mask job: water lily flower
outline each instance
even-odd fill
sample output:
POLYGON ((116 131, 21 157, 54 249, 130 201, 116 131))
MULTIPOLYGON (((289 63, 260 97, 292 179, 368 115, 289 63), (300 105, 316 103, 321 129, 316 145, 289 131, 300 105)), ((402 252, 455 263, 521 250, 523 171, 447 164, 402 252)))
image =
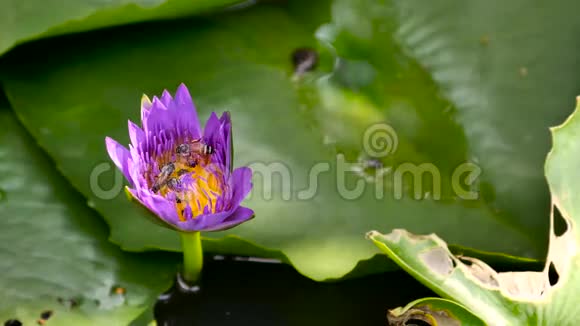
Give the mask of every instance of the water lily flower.
POLYGON ((188 90, 182 83, 176 91, 174 99, 166 89, 160 99, 154 96, 152 101, 144 94, 141 105, 141 128, 129 120, 128 129, 131 142, 128 149, 106 136, 106 145, 110 158, 122 172, 130 185, 127 190, 130 195, 168 226, 184 234, 192 233, 187 240, 191 246, 191 238, 199 237, 199 231, 218 231, 233 227, 252 218, 254 214, 252 210, 240 205, 252 188, 251 177, 252 171, 247 167, 240 167, 234 170, 232 166, 232 136, 230 115, 227 111, 219 119, 215 112, 211 114, 202 132, 195 107, 188 90))

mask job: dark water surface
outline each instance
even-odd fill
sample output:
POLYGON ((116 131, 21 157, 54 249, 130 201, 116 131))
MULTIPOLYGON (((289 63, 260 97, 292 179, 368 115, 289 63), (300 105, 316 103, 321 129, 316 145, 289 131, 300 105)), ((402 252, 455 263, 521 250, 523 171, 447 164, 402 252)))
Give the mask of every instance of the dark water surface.
POLYGON ((325 283, 315 282, 297 273, 292 267, 282 264, 245 261, 217 256, 220 260, 208 259, 204 268, 204 274, 198 293, 186 293, 177 286, 160 298, 155 307, 154 314, 159 326, 185 325, 189 326, 200 325, 339 325, 357 326, 366 325, 386 325, 386 309, 408 304, 412 300, 427 296, 435 295, 402 271, 391 272, 333 283, 325 283))

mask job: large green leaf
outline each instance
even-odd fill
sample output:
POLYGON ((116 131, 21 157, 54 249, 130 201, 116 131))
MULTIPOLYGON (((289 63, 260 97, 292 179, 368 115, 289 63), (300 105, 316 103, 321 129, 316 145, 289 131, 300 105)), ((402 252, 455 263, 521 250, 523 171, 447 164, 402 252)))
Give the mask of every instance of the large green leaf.
MULTIPOLYGON (((414 235, 402 230, 396 230, 386 236, 374 231, 368 234, 371 240, 399 265, 438 294, 458 302, 489 325, 578 325, 580 318, 577 312, 580 301, 580 233, 577 227, 580 222, 580 204, 577 199, 580 193, 578 165, 580 161, 580 96, 575 113, 562 125, 552 130, 554 144, 546 162, 546 173, 552 193, 553 208, 550 217, 550 246, 543 271, 511 272, 498 273, 482 261, 473 258, 452 256, 446 245, 437 235, 420 236, 414 235)), ((471 316, 462 316, 463 325, 472 325, 476 324, 471 316)))
MULTIPOLYGON (((571 41, 580 30, 573 13, 579 7, 576 1, 558 0, 545 6, 529 1, 491 2, 446 0, 426 3, 420 0, 382 1, 364 1, 336 0, 333 6, 333 23, 320 29, 319 34, 342 59, 334 77, 343 88, 365 96, 361 99, 344 101, 341 106, 330 106, 333 114, 349 114, 363 122, 359 124, 366 128, 376 116, 365 117, 361 112, 380 113, 407 143, 400 144, 395 158, 397 162, 429 162, 439 167, 443 174, 464 161, 476 163, 483 172, 478 179, 479 201, 463 203, 487 209, 489 217, 528 233, 545 234, 547 222, 543 217, 549 208, 549 198, 542 170, 543 160, 549 148, 548 128, 570 114, 566 100, 574 95, 580 79, 574 71, 580 67, 573 53, 579 46, 571 41)), ((335 137, 359 141, 362 130, 352 130, 357 125, 350 123, 338 130, 333 120, 332 128, 337 131, 335 137)), ((537 244, 545 245, 547 238, 537 235, 537 244)), ((445 237, 453 237, 454 229, 450 228, 445 237)), ((442 203, 451 198, 443 192, 442 203)))
MULTIPOLYGON (((521 8, 523 1, 488 6, 472 1, 451 6, 452 2, 335 0, 329 8, 305 10, 296 2, 287 10, 268 5, 244 11, 201 20, 154 24, 51 40, 23 47, 4 58, 2 76, 10 101, 27 128, 56 161, 59 168, 106 219, 112 228, 112 240, 128 250, 160 249, 179 250, 178 236, 143 220, 122 194, 108 201, 91 189, 90 176, 101 163, 109 163, 102 140, 107 134, 127 144, 126 118, 137 122, 141 93, 158 94, 165 88, 175 89, 180 82, 188 84, 203 118, 213 111, 232 111, 237 165, 250 164, 261 173, 285 165, 290 173, 283 189, 279 177, 267 184, 256 174, 254 195, 244 203, 256 211, 257 218, 230 231, 207 235, 206 248, 215 251, 286 257, 301 273, 318 280, 340 278, 377 251, 360 238, 368 229, 406 228, 415 232, 438 232, 456 245, 540 259, 545 251, 547 225, 542 216, 548 209, 546 186, 542 179, 541 162, 549 141, 545 128, 566 113, 560 102, 572 89, 576 76, 569 72, 575 67, 573 38, 578 30, 573 18, 572 1, 559 0, 543 11, 521 8), (399 147, 381 162, 395 169, 405 163, 430 163, 440 171, 443 190, 438 201, 427 180, 420 194, 423 200, 414 200, 412 181, 406 178, 398 184, 388 172, 383 186, 384 198, 360 174, 346 173, 345 182, 351 190, 360 181, 365 190, 353 199, 345 198, 337 173, 337 152, 344 153, 347 161, 357 161, 363 151, 360 145, 366 129, 378 122, 387 122, 397 132, 399 147), (472 189, 481 192, 478 200, 461 200, 453 191, 451 180, 455 168, 468 160, 480 165, 484 173, 472 189), (318 47, 321 59, 318 72, 292 77, 291 52, 303 46, 318 47), (330 170, 319 175, 313 198, 302 199, 309 181, 311 168, 318 163, 327 163, 330 170), (546 43, 534 35, 550 33, 550 50, 564 54, 557 60, 545 59, 546 43), (513 37, 525 48, 518 63, 511 53, 513 37), (332 22, 315 21, 331 8, 332 22), (399 185, 405 193, 397 200, 392 194, 399 185), (316 34, 322 43, 317 44, 312 26, 320 26, 316 34), (43 52, 43 61, 32 59, 43 52), (552 93, 548 106, 544 95, 552 93), (235 235, 225 242, 219 238, 235 235)), ((100 177, 105 189, 114 183, 113 169, 100 177)))
POLYGON ((0 55, 14 46, 25 41, 49 36, 83 31, 110 26, 132 23, 142 21, 166 19, 190 15, 206 11, 212 8, 221 7, 239 2, 239 0, 87 0, 41 0, 5 0, 0 2, 0 55))
POLYGON ((176 262, 173 256, 165 257, 161 255, 124 253, 107 241, 107 228, 97 215, 85 205, 85 200, 68 185, 62 176, 57 174, 49 161, 4 104, 0 104, 0 314, 0 324, 10 319, 17 319, 25 325, 35 325, 43 311, 53 311, 48 323, 54 325, 127 325, 149 308, 158 293, 170 286, 176 268, 176 262), (125 295, 115 294, 114 287, 126 288, 125 295))

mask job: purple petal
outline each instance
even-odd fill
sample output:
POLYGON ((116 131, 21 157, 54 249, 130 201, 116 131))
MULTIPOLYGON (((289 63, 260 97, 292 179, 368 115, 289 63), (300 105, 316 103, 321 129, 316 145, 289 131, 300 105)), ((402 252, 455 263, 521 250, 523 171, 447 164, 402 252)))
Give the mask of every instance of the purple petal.
POLYGON ((220 121, 215 112, 212 112, 205 125, 204 130, 204 137, 207 141, 208 140, 212 139, 219 131, 219 129, 221 125, 220 121))
POLYGON ((170 93, 166 90, 164 90, 162 95, 161 102, 169 109, 173 100, 173 99, 170 93))
POLYGON ((179 126, 185 130, 188 130, 192 138, 196 139, 201 137, 201 129, 200 124, 195 107, 190 94, 186 86, 182 82, 178 88, 175 95, 174 101, 176 104, 178 111, 177 117, 179 124, 179 126))
POLYGON ((143 126, 145 132, 148 133, 150 132, 155 135, 159 134, 163 130, 175 131, 175 127, 173 123, 174 120, 172 115, 165 105, 156 97, 154 97, 152 103, 151 109, 149 111, 149 115, 146 122, 143 126))
POLYGON ((241 203, 247 196, 250 192, 252 188, 252 170, 247 167, 241 167, 234 170, 230 181, 230 185, 233 190, 233 195, 230 201, 230 207, 234 208, 239 206, 241 203))
POLYGON ((132 183, 132 180, 129 168, 129 164, 130 152, 126 148, 110 137, 106 137, 105 142, 106 140, 106 146, 109 156, 116 166, 120 169, 127 180, 132 183))
POLYGON ((238 207, 235 212, 222 222, 218 224, 214 224, 214 225, 208 228, 199 231, 220 231, 228 229, 236 226, 244 222, 249 220, 254 217, 254 211, 248 208, 244 207, 238 207))
POLYGON ((181 229, 179 224, 182 223, 180 220, 176 210, 175 203, 159 195, 154 194, 151 192, 142 188, 137 190, 129 188, 128 189, 133 197, 137 199, 140 203, 156 215, 161 219, 167 223, 181 229))
POLYGON ((222 127, 223 138, 225 146, 225 164, 228 168, 233 166, 231 161, 232 157, 232 130, 230 112, 224 112, 221 117, 220 120, 222 127))
POLYGON ((229 112, 227 111, 225 112, 223 112, 222 115, 219 120, 221 124, 230 123, 231 123, 231 116, 229 112))
POLYGON ((224 126, 220 120, 214 112, 212 112, 205 126, 204 133, 204 137, 205 141, 212 145, 216 150, 216 155, 214 155, 214 161, 224 165, 229 171, 229 166, 228 164, 230 160, 228 159, 229 153, 229 147, 226 141, 226 134, 228 134, 225 129, 229 129, 230 124, 224 126))
POLYGON ((234 211, 232 208, 231 210, 212 214, 206 214, 200 215, 196 217, 180 223, 176 226, 180 229, 186 231, 202 231, 213 227, 217 224, 220 224, 228 218, 234 211))
POLYGON ((131 142, 134 147, 137 147, 139 143, 144 142, 145 140, 145 134, 143 130, 138 126, 131 121, 129 119, 128 123, 129 137, 130 135, 131 142))
POLYGON ((132 186, 138 188, 147 188, 147 182, 144 177, 139 168, 139 164, 141 164, 139 156, 137 152, 134 147, 130 144, 131 166, 129 170, 131 176, 132 186))

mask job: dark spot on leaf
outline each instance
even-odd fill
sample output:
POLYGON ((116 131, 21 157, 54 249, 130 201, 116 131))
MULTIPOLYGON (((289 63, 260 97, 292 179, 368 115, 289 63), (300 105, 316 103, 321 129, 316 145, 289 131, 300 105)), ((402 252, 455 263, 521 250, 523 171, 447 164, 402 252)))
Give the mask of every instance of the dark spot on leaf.
POLYGON ((561 214, 559 210, 555 205, 554 207, 553 221, 554 225, 554 234, 559 237, 563 235, 568 229, 568 225, 566 221, 561 214))
POLYGON ((22 324, 19 320, 15 319, 10 319, 12 320, 7 320, 4 324, 4 326, 22 326, 22 324))
POLYGON ((58 298, 57 299, 58 303, 59 303, 65 306, 70 309, 74 308, 78 306, 81 300, 81 299, 74 298, 68 299, 64 299, 60 297, 58 298))
POLYGON ((78 306, 80 301, 81 300, 78 300, 73 298, 69 300, 70 306, 72 308, 74 308, 78 306))
POLYGON ((41 312, 40 318, 44 320, 48 320, 53 314, 53 311, 49 310, 48 310, 41 312))
POLYGON ((317 52, 313 49, 309 48, 297 48, 292 54, 292 62, 294 66, 294 72, 299 75, 300 75, 306 72, 311 71, 315 69, 318 62, 318 56, 317 52))
POLYGON ((549 282, 551 286, 553 286, 557 283, 559 279, 559 275, 554 266, 553 262, 550 262, 548 274, 549 282))

